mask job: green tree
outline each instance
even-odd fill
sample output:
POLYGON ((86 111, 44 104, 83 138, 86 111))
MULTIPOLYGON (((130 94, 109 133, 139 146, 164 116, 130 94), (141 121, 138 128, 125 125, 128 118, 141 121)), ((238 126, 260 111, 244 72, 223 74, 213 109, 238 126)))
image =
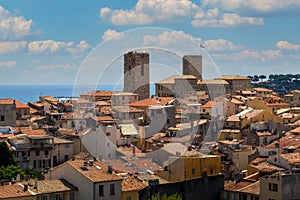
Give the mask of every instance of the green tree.
POLYGON ((259 79, 261 79, 261 81, 262 81, 267 78, 265 75, 261 75, 260 74, 259 79))
POLYGON ((4 167, 12 165, 16 165, 16 164, 13 158, 12 154, 9 150, 7 145, 6 142, 0 142, 0 166, 4 166, 4 167))
POLYGON ((3 180, 9 180, 16 179, 17 175, 19 174, 21 179, 25 179, 26 178, 26 174, 24 170, 22 170, 19 166, 11 165, 9 166, 1 166, 0 169, 0 179, 3 180))
POLYGON ((182 195, 180 194, 174 193, 176 194, 169 195, 169 196, 165 194, 161 195, 162 194, 156 194, 151 197, 151 200, 182 200, 182 195))

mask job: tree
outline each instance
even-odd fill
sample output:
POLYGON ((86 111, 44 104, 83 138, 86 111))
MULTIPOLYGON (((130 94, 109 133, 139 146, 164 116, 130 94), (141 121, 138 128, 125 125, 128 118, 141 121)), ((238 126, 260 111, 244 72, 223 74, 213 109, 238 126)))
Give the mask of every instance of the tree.
POLYGON ((256 75, 255 74, 252 80, 254 82, 258 82, 259 81, 259 77, 256 75))
POLYGON ((151 200, 182 200, 182 195, 180 194, 174 193, 176 194, 169 195, 169 196, 165 194, 161 195, 162 194, 156 194, 151 197, 151 200))
POLYGON ((260 74, 259 79, 261 79, 261 81, 262 81, 267 78, 265 75, 261 75, 260 74))
POLYGON ((16 165, 16 164, 13 158, 12 154, 9 150, 7 146, 6 142, 0 142, 0 166, 4 166, 4 167, 12 165, 16 165))
POLYGON ((3 180, 9 180, 16 179, 17 175, 19 174, 21 179, 25 179, 26 178, 26 174, 24 170, 23 170, 18 166, 11 165, 9 166, 1 166, 0 169, 0 179, 3 180))

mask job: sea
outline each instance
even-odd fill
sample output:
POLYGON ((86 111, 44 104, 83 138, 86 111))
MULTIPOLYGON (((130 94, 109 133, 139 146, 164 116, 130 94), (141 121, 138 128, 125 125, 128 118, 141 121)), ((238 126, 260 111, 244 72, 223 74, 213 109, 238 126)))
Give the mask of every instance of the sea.
MULTIPOLYGON (((94 90, 113 91, 123 91, 123 85, 102 85, 95 87, 95 85, 83 85, 74 87, 73 85, 0 85, 0 98, 13 98, 20 101, 24 103, 35 102, 39 100, 39 96, 52 96, 60 99, 74 97, 79 97, 80 94, 94 90)), ((154 94, 154 86, 152 83, 150 86, 150 94, 154 94)))

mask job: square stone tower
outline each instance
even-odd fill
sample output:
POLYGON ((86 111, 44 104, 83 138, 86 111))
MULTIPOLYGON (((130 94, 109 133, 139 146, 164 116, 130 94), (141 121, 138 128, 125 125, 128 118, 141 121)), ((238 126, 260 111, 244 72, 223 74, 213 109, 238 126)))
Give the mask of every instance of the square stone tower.
POLYGON ((149 53, 127 52, 129 53, 124 54, 124 91, 128 92, 132 92, 138 94, 139 96, 139 100, 141 100, 149 98, 150 94, 150 86, 149 65, 149 53))
POLYGON ((187 55, 183 56, 183 75, 191 75, 195 76, 198 80, 202 80, 202 55, 187 55))

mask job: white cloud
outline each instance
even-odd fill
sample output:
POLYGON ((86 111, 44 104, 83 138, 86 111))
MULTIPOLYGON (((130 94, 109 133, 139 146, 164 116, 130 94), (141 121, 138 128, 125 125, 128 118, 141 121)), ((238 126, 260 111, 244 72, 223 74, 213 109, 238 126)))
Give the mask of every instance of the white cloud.
POLYGON ((125 37, 124 33, 117 32, 116 30, 115 30, 110 29, 106 30, 102 36, 102 40, 104 40, 102 41, 110 39, 111 40, 119 40, 124 38, 125 37))
POLYGON ((278 49, 279 48, 281 50, 289 50, 298 51, 300 48, 300 44, 293 44, 287 41, 278 41, 276 45, 278 49))
POLYGON ((204 42, 204 44, 205 48, 209 51, 238 51, 244 48, 240 45, 237 45, 230 41, 222 39, 217 39, 219 40, 208 40, 204 42))
POLYGON ((20 50, 26 48, 27 43, 26 41, 22 41, 14 42, 6 41, 8 42, 0 42, 0 54, 15 52, 20 50))
POLYGON ((37 70, 41 71, 48 70, 68 70, 72 68, 72 65, 68 64, 59 64, 55 65, 43 65, 37 68, 37 70))
POLYGON ((244 12, 251 13, 249 12, 262 13, 270 13, 281 12, 289 13, 292 11, 294 11, 298 10, 299 13, 300 4, 300 0, 290 0, 286 1, 278 0, 246 0, 248 1, 242 0, 204 0, 202 4, 202 5, 206 6, 210 5, 211 6, 222 8, 223 10, 230 11, 235 11, 240 13, 244 12))
POLYGON ((128 24, 138 25, 149 24, 154 22, 158 22, 162 20, 167 21, 181 21, 186 18, 190 17, 194 10, 198 8, 198 6, 194 4, 189 0, 182 0, 178 1, 170 0, 138 0, 138 1, 134 8, 130 10, 112 10, 106 7, 100 9, 100 16, 102 20, 110 22, 115 25, 130 25, 128 24))
POLYGON ((238 14, 230 13, 221 14, 221 12, 216 12, 212 14, 206 13, 207 14, 195 15, 199 17, 200 18, 197 18, 191 22, 193 26, 198 27, 233 27, 243 25, 261 25, 265 24, 263 18, 247 17, 242 17, 238 14), (220 14, 217 17, 216 14, 220 14))
POLYGON ((31 42, 28 44, 28 48, 30 52, 43 52, 47 51, 54 52, 59 50, 59 49, 73 46, 73 42, 68 42, 68 43, 57 41, 49 40, 45 40, 43 41, 35 41, 31 42))
POLYGON ((50 53, 61 51, 65 51, 69 52, 74 55, 83 53, 92 47, 85 41, 80 41, 80 43, 76 45, 75 46, 74 42, 66 42, 50 40, 44 40, 42 41, 35 41, 31 42, 28 44, 28 48, 29 52, 37 53, 48 52, 52 52, 50 53))
POLYGON ((0 68, 5 67, 14 67, 17 63, 14 61, 8 61, 6 62, 0 62, 0 68))
POLYGON ((195 42, 199 43, 203 40, 201 38, 197 38, 189 34, 185 33, 182 31, 174 32, 176 31, 166 31, 161 34, 157 36, 153 36, 149 35, 144 36, 143 40, 143 44, 148 46, 155 45, 166 46, 170 46, 170 45, 179 47, 183 45, 183 42, 195 42))
POLYGON ((0 38, 5 39, 3 40, 12 39, 18 39, 27 37, 31 35, 32 34, 32 30, 31 30, 33 23, 34 22, 30 19, 31 20, 27 20, 22 16, 15 16, 13 15, 7 10, 4 7, 0 6, 0 38))
POLYGON ((77 45, 75 46, 77 47, 68 47, 67 49, 71 54, 75 55, 83 53, 92 48, 90 44, 89 45, 86 41, 82 40, 84 41, 79 41, 81 42, 77 45))

